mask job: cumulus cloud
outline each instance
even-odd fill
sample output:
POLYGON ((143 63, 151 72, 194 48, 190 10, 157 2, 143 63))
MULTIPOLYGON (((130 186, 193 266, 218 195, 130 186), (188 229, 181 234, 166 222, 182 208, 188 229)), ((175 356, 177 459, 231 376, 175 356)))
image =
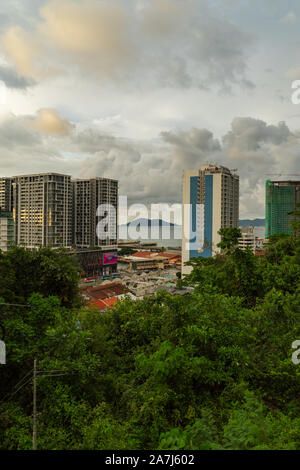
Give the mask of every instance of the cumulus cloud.
POLYGON ((38 171, 48 171, 49 166, 53 172, 56 166, 58 172, 61 167, 56 159, 58 154, 57 150, 48 142, 45 144, 41 135, 28 128, 25 124, 26 118, 9 114, 1 118, 0 123, 0 150, 1 156, 0 163, 2 176, 11 176, 16 174, 31 173, 38 171))
POLYGON ((35 41, 31 34, 21 27, 19 26, 14 26, 7 31, 3 37, 2 43, 5 52, 16 68, 16 69, 21 76, 32 79, 36 78, 38 74, 35 62, 35 57, 42 53, 42 49, 38 45, 37 41, 35 41))
POLYGON ((208 129, 175 130, 162 133, 160 140, 140 141, 120 138, 106 134, 96 127, 91 127, 81 130, 77 125, 63 135, 56 132, 39 132, 27 123, 39 118, 39 113, 37 117, 8 115, 0 123, 1 174, 9 176, 18 173, 24 173, 52 171, 70 174, 75 177, 89 177, 102 176, 120 180, 120 194, 127 195, 130 202, 149 203, 156 202, 177 203, 181 201, 181 181, 183 169, 199 169, 205 162, 222 164, 230 168, 237 168, 241 180, 240 191, 240 217, 264 216, 265 181, 270 173, 294 173, 299 165, 300 141, 300 132, 292 132, 283 122, 276 125, 270 125, 263 121, 251 118, 235 118, 230 129, 220 142, 208 129))
POLYGON ((271 143, 277 146, 286 140, 292 134, 284 122, 280 122, 278 126, 268 125, 264 121, 252 118, 235 118, 232 123, 230 130, 223 140, 225 146, 231 153, 233 157, 236 152, 251 151, 255 151, 259 149, 263 143, 271 143))
POLYGON ((30 30, 18 25, 9 28, 3 36, 2 41, 6 56, 22 76, 39 80, 65 73, 88 73, 96 79, 105 79, 128 80, 140 86, 156 83, 162 86, 190 87, 227 86, 238 83, 243 87, 253 87, 252 83, 246 76, 250 37, 211 9, 204 0, 155 0, 146 2, 142 8, 137 8, 134 2, 127 3, 118 1, 74 0, 50 0, 39 9, 39 18, 30 30))
POLYGON ((26 122, 27 126, 43 134, 58 136, 64 136, 69 134, 74 127, 67 119, 61 118, 58 112, 54 109, 42 109, 37 112, 37 116, 34 118, 28 118, 26 122))
MULTIPOLYGON (((38 136, 34 135, 33 133, 26 129, 26 126, 24 126, 24 121, 23 117, 18 117, 12 114, 7 115, 2 117, 0 121, 0 144, 3 152, 1 154, 1 163, 3 162, 3 158, 5 153, 5 149, 11 150, 15 150, 17 152, 27 148, 34 147, 40 144, 40 140, 38 136)), ((21 155, 18 156, 21 158, 21 155)))
POLYGON ((205 162, 221 164, 231 169, 237 169, 241 179, 240 202, 240 212, 243 217, 264 216, 265 182, 269 174, 284 173, 294 173, 299 165, 300 139, 300 134, 291 132, 283 121, 276 125, 269 125, 264 121, 248 117, 244 118, 237 118, 232 121, 231 129, 222 139, 221 143, 213 137, 212 133, 205 129, 192 129, 188 131, 171 132, 162 134, 164 141, 171 145, 170 160, 170 168, 174 175, 186 168, 195 169, 200 168, 205 162), (284 168, 281 166, 284 155, 284 168))
POLYGON ((184 132, 185 131, 171 132, 163 132, 161 135, 164 141, 172 146, 172 160, 171 164, 174 169, 183 169, 185 164, 185 168, 198 168, 200 160, 203 162, 217 154, 221 149, 219 141, 213 137, 212 133, 206 129, 202 129, 192 128, 191 130, 184 132))

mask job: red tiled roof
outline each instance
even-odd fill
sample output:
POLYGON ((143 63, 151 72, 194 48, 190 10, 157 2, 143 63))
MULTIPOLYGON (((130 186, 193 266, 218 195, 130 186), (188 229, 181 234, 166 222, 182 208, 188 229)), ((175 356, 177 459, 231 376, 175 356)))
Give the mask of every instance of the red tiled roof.
POLYGON ((104 299, 103 302, 108 306, 114 305, 118 300, 116 297, 112 297, 110 298, 104 299))
POLYGON ((171 260, 176 259, 181 259, 181 255, 177 254, 163 253, 161 253, 160 256, 163 257, 167 258, 171 260))
POLYGON ((154 253, 150 251, 139 251, 131 255, 132 257, 143 258, 153 258, 158 255, 156 254, 158 253, 154 253))
POLYGON ((90 298, 91 301, 96 301, 105 299, 117 296, 131 291, 127 287, 119 283, 111 283, 100 286, 85 286, 80 288, 81 293, 90 298))
POLYGON ((92 302, 89 303, 90 306, 96 307, 100 309, 100 310, 104 310, 109 307, 115 304, 118 300, 116 297, 110 297, 112 298, 107 298, 105 299, 92 302))
POLYGON ((181 258, 181 255, 177 254, 165 253, 156 252, 146 251, 139 251, 131 255, 132 257, 143 258, 148 258, 155 259, 155 257, 161 257, 170 259, 181 258))

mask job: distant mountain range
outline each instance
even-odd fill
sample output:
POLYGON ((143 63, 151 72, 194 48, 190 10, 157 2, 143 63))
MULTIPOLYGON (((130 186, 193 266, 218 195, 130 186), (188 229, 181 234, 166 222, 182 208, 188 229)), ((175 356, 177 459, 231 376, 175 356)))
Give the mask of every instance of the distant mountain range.
MULTIPOLYGON (((169 223, 161 219, 155 219, 149 220, 151 219, 140 218, 127 223, 127 226, 132 225, 130 226, 135 226, 150 227, 151 225, 155 227, 160 226, 158 227, 168 226, 169 224, 169 223)), ((259 218, 251 220, 249 219, 245 219, 239 220, 239 226, 241 227, 252 226, 260 227, 265 226, 265 219, 257 219, 259 218)), ((180 225, 172 223, 171 223, 170 222, 170 227, 175 227, 180 225)))
POLYGON ((265 219, 258 219, 258 218, 253 220, 245 219, 239 221, 239 226, 242 227, 252 226, 259 227, 265 226, 265 219))
POLYGON ((179 225, 172 223, 169 224, 169 223, 161 219, 150 219, 140 218, 127 223, 127 226, 131 225, 132 226, 141 226, 145 227, 157 226, 161 227, 164 226, 168 226, 172 227, 179 226, 179 225))

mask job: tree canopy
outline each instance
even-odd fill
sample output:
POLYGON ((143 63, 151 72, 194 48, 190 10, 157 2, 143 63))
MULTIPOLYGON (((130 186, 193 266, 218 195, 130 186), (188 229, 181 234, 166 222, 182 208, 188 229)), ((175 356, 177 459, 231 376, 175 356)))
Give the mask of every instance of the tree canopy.
POLYGON ((0 401, 0 449, 30 449, 32 426, 32 388, 31 375, 33 360, 37 358, 39 371, 60 370, 65 374, 57 377, 38 376, 38 449, 157 449, 168 450, 187 449, 266 449, 287 450, 300 449, 300 367, 292 362, 292 343, 300 337, 300 237, 291 236, 269 241, 265 256, 257 257, 250 251, 244 252, 230 245, 216 258, 192 260, 193 272, 179 282, 194 286, 194 291, 188 295, 172 295, 162 291, 151 297, 135 302, 126 297, 104 313, 82 307, 78 302, 76 270, 69 258, 47 250, 33 254, 21 248, 0 256, 0 272, 8 278, 0 283, 2 301, 13 299, 27 303, 27 308, 14 307, 8 311, 0 305, 0 314, 6 329, 7 366, 1 366, 0 401), (20 266, 28 267, 28 271, 19 272, 20 266))

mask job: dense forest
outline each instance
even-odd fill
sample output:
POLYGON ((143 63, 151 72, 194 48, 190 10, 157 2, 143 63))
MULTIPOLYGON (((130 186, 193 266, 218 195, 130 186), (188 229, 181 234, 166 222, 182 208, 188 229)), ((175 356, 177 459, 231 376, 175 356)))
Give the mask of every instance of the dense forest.
POLYGON ((20 247, 0 255, 0 320, 6 331, 7 364, 0 366, 0 449, 32 449, 32 372, 34 358, 38 360, 37 399, 37 445, 39 449, 160 449, 164 450, 227 449, 283 449, 300 450, 300 366, 292 362, 292 344, 300 338, 300 234, 272 237, 262 257, 235 247, 236 232, 224 230, 222 234, 222 253, 213 259, 192 259, 193 272, 183 280, 178 280, 178 287, 193 286, 195 291, 188 295, 170 295, 163 291, 141 301, 123 300, 104 313, 83 307, 78 291, 77 268, 71 257, 62 251, 55 252, 49 249, 30 252, 20 247))

